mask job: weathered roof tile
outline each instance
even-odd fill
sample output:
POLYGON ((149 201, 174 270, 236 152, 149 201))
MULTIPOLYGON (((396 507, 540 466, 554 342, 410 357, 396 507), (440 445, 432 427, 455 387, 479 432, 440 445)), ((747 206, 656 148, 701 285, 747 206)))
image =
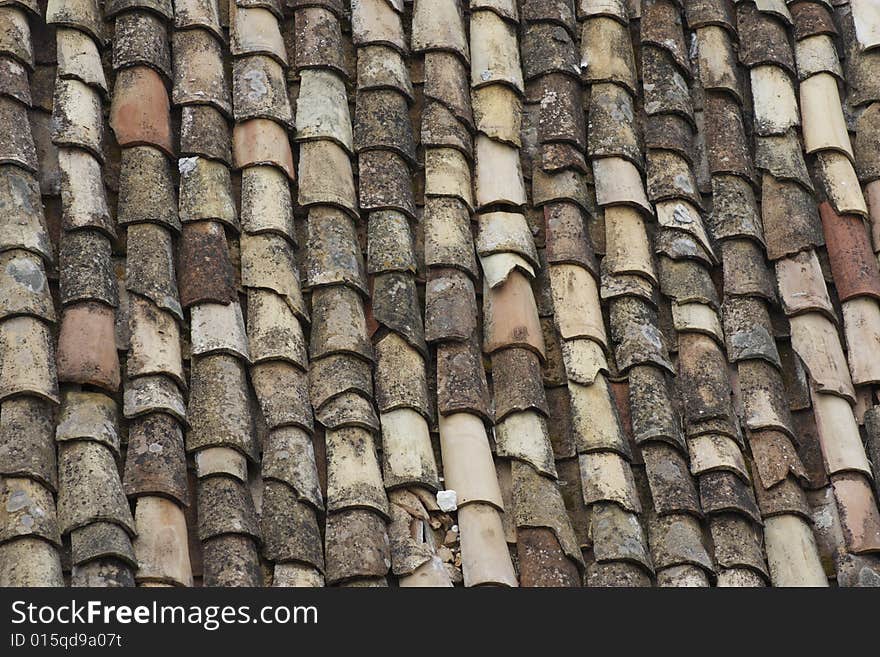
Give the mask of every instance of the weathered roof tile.
POLYGON ((224 230, 220 224, 212 221, 185 223, 182 228, 179 279, 181 304, 185 307, 208 301, 218 303, 229 303, 235 299, 233 273, 224 230))
MULTIPOLYGON (((424 372, 424 357, 399 335, 393 332, 389 332, 375 343, 377 362, 375 381, 376 402, 380 412, 387 413, 406 408, 415 410, 425 416, 429 416, 431 405, 424 372)), ((383 429, 386 422, 383 418, 383 429)))
POLYGON ((778 285, 783 307, 788 315, 811 311, 822 312, 834 320, 835 316, 824 282, 818 259, 813 251, 805 251, 796 255, 776 261, 776 272, 778 285))
POLYGON ((850 160, 847 156, 839 152, 829 150, 818 153, 816 157, 816 168, 817 176, 822 183, 824 190, 829 202, 839 214, 852 214, 867 217, 868 211, 864 197, 861 192, 856 173, 850 160))
POLYGON ((55 321, 55 313, 46 273, 38 256, 29 252, 18 250, 0 251, 0 269, 5 275, 0 280, 0 289, 2 289, 2 300, 0 300, 0 320, 15 315, 31 315, 51 323, 55 321))
POLYGON ((535 409, 545 415, 549 413, 539 373, 541 365, 540 360, 532 351, 515 348, 499 351, 492 355, 494 401, 496 423, 512 413, 535 409))
POLYGON ((726 94, 707 94, 705 116, 709 167, 712 174, 735 174, 750 180, 754 175, 739 105, 726 94))
POLYGON ((206 104, 214 107, 228 117, 232 111, 228 79, 223 66, 222 48, 216 37, 203 29, 174 31, 172 38, 172 48, 175 54, 173 61, 174 66, 173 77, 172 100, 175 105, 206 104))
POLYGON ((731 0, 687 0, 685 4, 686 16, 688 27, 693 30, 709 25, 717 25, 725 28, 732 34, 736 34, 736 16, 735 3, 731 0))
POLYGON ((437 345, 437 400, 438 410, 441 415, 458 414, 472 414, 487 420, 491 420, 490 400, 478 346, 470 342, 451 342, 437 345))
POLYGON ((326 570, 327 581, 331 583, 356 577, 383 577, 387 573, 390 554, 384 519, 372 511, 357 509, 347 509, 328 516, 325 542, 327 555, 326 570), (350 546, 357 545, 359 550, 341 550, 339 546, 350 546), (343 553, 346 558, 342 560, 343 553))
POLYGON ((137 563, 132 547, 131 539, 124 529, 115 524, 108 522, 98 521, 73 530, 70 535, 71 545, 71 561, 74 567, 101 559, 117 560, 132 568, 136 567, 137 563))
POLYGON ((180 156, 200 156, 218 160, 232 166, 232 142, 230 135, 229 127, 225 118, 216 108, 208 105, 185 105, 181 111, 180 138, 180 156))
POLYGON ((809 192, 797 183, 779 181, 768 174, 762 177, 765 198, 772 198, 774 202, 762 204, 762 215, 768 258, 774 260, 790 255, 809 247, 814 247, 824 243, 815 200, 809 192))
POLYGON ((297 100, 296 115, 296 140, 331 139, 350 152, 354 150, 351 121, 348 106, 344 79, 335 72, 317 69, 308 69, 301 72, 300 92, 297 100))
POLYGON ((431 269, 426 285, 425 336, 428 342, 451 339, 460 341, 469 339, 476 327, 477 314, 473 283, 464 272, 454 269, 431 269))
POLYGON ((880 299, 880 275, 865 224, 859 216, 838 215, 828 203, 821 203, 820 210, 827 249, 836 289, 842 302, 860 296, 872 296, 880 299))
POLYGON ((300 145, 300 174, 298 203, 303 206, 322 204, 336 206, 357 216, 357 204, 351 165, 348 154, 334 142, 320 140, 312 142, 305 142, 300 145))
POLYGON ((299 279, 299 274, 289 242, 281 236, 269 233, 254 235, 244 234, 241 239, 241 282, 244 287, 269 289, 280 295, 294 314, 303 321, 308 321, 308 313, 304 304, 299 279))
POLYGON ((690 71, 688 53, 682 28, 682 19, 679 6, 671 0, 654 0, 645 3, 642 9, 641 24, 641 43, 650 44, 668 51, 682 70, 689 75, 690 71))
POLYGON ((746 569, 758 575, 762 583, 767 578, 767 574, 759 528, 741 516, 733 513, 725 513, 713 519, 710 529, 715 547, 714 556, 718 567, 732 569, 739 568, 746 569))
POLYGON ((151 414, 134 420, 129 423, 128 440, 129 441, 123 483, 126 494, 138 496, 156 494, 170 497, 184 505, 188 504, 187 482, 186 478, 183 434, 177 421, 169 415, 161 414, 151 414))
POLYGON ((724 329, 728 358, 731 362, 760 358, 781 368, 780 357, 773 339, 772 326, 765 304, 762 300, 748 297, 731 297, 725 300, 723 309, 724 329))
POLYGON ((671 151, 648 151, 648 163, 647 193, 653 203, 660 201, 674 199, 684 199, 699 207, 702 201, 693 172, 687 161, 679 155, 671 151))
POLYGON ((352 33, 355 46, 379 44, 387 45, 398 50, 403 54, 407 54, 408 48, 404 35, 401 16, 389 3, 382 0, 353 0, 352 5, 352 33))
POLYGON ((880 139, 880 106, 875 103, 864 109, 856 120, 856 130, 853 142, 856 166, 859 177, 862 182, 872 181, 880 178, 880 156, 878 156, 876 145, 880 139))
MULTIPOLYGON (((38 172, 37 154, 30 130, 19 130, 17 131, 5 131, 0 140, 0 164, 13 164, 30 172, 38 172)), ((23 126, 28 124, 27 107, 3 95, 0 99, 0 121, 9 126, 16 125, 23 126)), ((53 142, 63 141, 67 138, 74 140, 72 135, 64 133, 63 138, 61 130, 52 130, 53 142)), ((88 140, 89 145, 96 142, 93 140, 88 140)), ((89 119, 85 116, 84 121, 89 119)))
POLYGON ((486 9, 511 22, 518 22, 519 19, 517 3, 513 0, 475 0, 470 9, 486 9))
POLYGON ((840 100, 836 79, 827 73, 819 73, 801 82, 800 89, 800 97, 803 126, 805 152, 810 153, 830 149, 845 153, 851 160, 853 157, 852 149, 840 105, 840 100))
POLYGON ((837 31, 829 9, 820 2, 793 2, 789 8, 794 20, 794 33, 797 40, 801 40, 805 38, 819 34, 836 35, 837 31))
POLYGON ((111 391, 117 390, 120 382, 119 362, 115 348, 114 329, 114 312, 111 307, 94 301, 88 301, 65 307, 62 316, 57 355, 59 381, 92 385, 111 391))
POLYGON ((757 296, 765 299, 770 302, 775 301, 776 295, 770 270, 765 261, 763 252, 759 245, 750 240, 738 240, 726 240, 721 247, 724 270, 724 285, 725 293, 732 295, 757 296))
POLYGON ((268 428, 273 430, 283 426, 290 427, 298 427, 310 433, 313 429, 312 411, 308 402, 309 396, 306 374, 299 368, 287 362, 266 362, 255 365, 251 370, 251 380, 261 408, 263 418, 268 428))
POLYGON ((615 503, 600 502, 592 507, 591 529, 593 534, 595 555, 598 562, 611 561, 620 561, 631 562, 650 570, 652 566, 644 533, 636 515, 625 510, 615 503))
POLYGON ((534 351, 543 358, 544 347, 542 333, 539 325, 535 302, 528 279, 521 273, 513 270, 505 283, 497 287, 484 290, 484 349, 488 354, 505 347, 520 346, 534 351))
POLYGON ((584 57, 581 62, 581 68, 588 83, 605 82, 613 82, 623 86, 633 94, 637 89, 637 81, 634 57, 628 31, 625 25, 613 18, 599 16, 590 18, 582 23, 581 42, 583 46, 584 57))
POLYGON ((59 446, 59 484, 58 515, 62 535, 97 521, 103 521, 115 523, 131 535, 135 532, 133 519, 122 489, 114 457, 106 447, 94 441, 70 441, 59 446))
POLYGON ((653 507, 659 515, 683 513, 698 516, 702 513, 694 481, 688 469, 687 460, 681 452, 667 443, 650 441, 641 447, 646 469, 653 507))
POLYGON ((299 8, 294 12, 296 49, 294 64, 297 70, 316 68, 332 70, 347 78, 349 74, 345 58, 339 21, 333 13, 325 8, 316 6, 299 8))
POLYGON ((100 5, 96 0, 77 0, 73 2, 63 2, 59 0, 52 0, 46 4, 45 18, 47 25, 62 25, 75 28, 85 32, 99 43, 103 43, 105 39, 105 26, 100 5))
POLYGON ((372 347, 367 336, 367 329, 363 312, 362 301, 356 292, 350 288, 342 286, 331 286, 324 288, 316 288, 312 293, 312 311, 314 319, 310 345, 310 354, 313 359, 338 353, 350 353, 368 361, 372 361, 372 347))
POLYGON ((57 70, 59 77, 64 78, 76 79, 88 85, 100 89, 103 93, 107 93, 107 86, 97 46, 91 38, 82 32, 75 30, 59 28, 56 33, 58 65, 57 70))
POLYGON ((855 397, 848 369, 836 328, 827 318, 817 313, 807 313, 791 318, 792 343, 805 365, 818 390, 833 393, 851 399, 855 397))
POLYGON ((243 363, 229 354, 212 354, 193 360, 191 367, 191 392, 187 411, 190 416, 199 417, 202 421, 192 425, 186 436, 187 451, 191 452, 210 447, 230 447, 240 451, 249 458, 255 458, 257 448, 253 430, 250 404, 247 393, 247 381, 243 363))
POLYGON ((427 351, 416 289, 415 280, 409 273, 391 272, 373 276, 373 294, 372 307, 373 319, 381 325, 403 336, 408 343, 425 355, 427 351))
POLYGON ((446 105, 458 119, 473 128, 473 121, 469 83, 469 77, 466 65, 461 59, 451 53, 440 51, 431 51, 425 55, 424 61, 425 75, 424 94, 426 99, 433 99, 446 105))
POLYGON ((286 361, 305 369, 307 365, 305 339, 299 322, 279 295, 265 290, 253 289, 248 291, 247 328, 250 355, 253 362, 279 360, 286 361))
MULTIPOLYGON (((296 1, 294 0, 284 3, 280 0, 239 0, 237 6, 246 8, 259 7, 264 8, 270 11, 277 17, 280 22, 284 17, 283 5, 296 6, 296 1)), ((333 0, 326 0, 322 3, 328 5, 333 5, 333 0)), ((312 4, 321 4, 321 0, 318 0, 312 4)))
POLYGON ((740 61, 745 65, 750 68, 759 64, 774 64, 786 69, 794 75, 795 69, 792 51, 788 41, 785 24, 777 18, 759 10, 753 3, 739 3, 737 7, 738 21, 738 28, 740 35, 740 61))
MULTIPOLYGON (((215 34, 218 38, 222 38, 223 34, 221 29, 218 4, 209 0, 179 0, 175 3, 174 12, 174 25, 176 29, 201 28, 208 30, 215 34)), ((117 30, 119 29, 119 17, 117 21, 117 30)), ((124 18, 125 14, 120 17, 124 18)))
POLYGON ((164 375, 139 377, 128 382, 123 396, 123 415, 129 419, 145 416, 157 412, 163 412, 177 419, 181 422, 185 422, 187 412, 182 393, 179 387, 172 380, 164 375))
POLYGON ((115 275, 112 270, 111 255, 111 243, 103 234, 89 230, 66 233, 60 247, 59 266, 61 268, 60 297, 62 304, 66 305, 82 301, 98 301, 114 308, 118 303, 115 275))
POLYGON ((219 221, 235 231, 239 229, 234 199, 232 197, 232 186, 229 169, 221 162, 199 157, 178 160, 179 182, 179 214, 181 222, 207 220, 219 221))
MULTIPOLYGON (((244 170, 241 175, 241 228, 250 233, 276 233, 288 239, 292 244, 296 244, 297 240, 294 228, 292 202, 289 180, 281 170, 270 166, 253 166, 244 170)), ((234 204, 230 209, 234 211, 234 204)))
POLYGON ((81 149, 59 149, 58 158, 61 175, 62 219, 64 230, 86 228, 98 229, 111 238, 115 238, 115 231, 108 207, 101 172, 100 163, 90 154, 81 149))
POLYGON ((120 224, 155 223, 175 232, 180 230, 177 197, 170 163, 163 153, 149 145, 123 149, 120 173, 120 187, 124 192, 118 202, 117 211, 117 220, 120 224))
POLYGON ((760 517, 752 488, 738 476, 726 471, 714 471, 702 475, 699 479, 700 495, 702 507, 707 514, 734 513, 751 520, 756 523, 760 522, 760 517))
POLYGON ((203 540, 226 534, 238 534, 258 539, 260 534, 252 499, 244 484, 229 477, 211 477, 201 481, 198 489, 198 528, 199 538, 203 540))
POLYGON ((866 50, 880 46, 880 14, 876 6, 866 0, 856 0, 851 3, 852 15, 855 28, 856 37, 861 48, 866 50))
POLYGON ((55 422, 53 412, 53 403, 44 398, 29 395, 4 399, 0 408, 0 467, 5 474, 16 475, 29 478, 40 483, 53 491, 57 490, 57 476, 55 438, 55 422))
POLYGON ((362 151, 359 156, 359 196, 360 208, 364 211, 393 210, 402 213, 411 218, 415 218, 416 208, 412 190, 410 170, 405 160, 398 153, 386 150, 362 151))
POLYGON ((864 51, 860 51, 852 13, 848 5, 836 9, 836 15, 838 19, 838 27, 843 36, 844 48, 846 55, 844 62, 846 69, 846 78, 851 88, 850 99, 854 105, 861 105, 869 102, 880 94, 877 78, 872 72, 875 68, 880 55, 876 49, 864 51))
POLYGON ((471 96, 474 118, 478 131, 493 139, 514 146, 518 148, 522 146, 521 136, 523 117, 523 106, 522 101, 516 91, 505 85, 491 84, 473 90, 471 96))
POLYGON ((617 366, 622 370, 626 370, 635 365, 652 364, 671 371, 672 367, 669 361, 666 348, 657 323, 656 310, 643 300, 637 297, 619 297, 612 301, 609 312, 612 337, 615 347, 617 366))
POLYGON ((678 414, 672 404, 669 385, 662 370, 652 365, 635 365, 629 371, 633 436, 636 443, 643 444, 649 441, 660 441, 667 442, 680 448, 684 448, 684 439, 678 414))
POLYGON ((425 196, 449 197, 461 200, 469 209, 473 209, 474 201, 469 164, 463 154, 456 150, 447 148, 431 148, 425 152, 425 196))
POLYGON ((0 94, 7 96, 29 107, 34 105, 29 80, 28 69, 20 62, 5 55, 2 60, 4 65, 0 71, 0 94))
POLYGON ((597 203, 601 206, 620 204, 633 206, 642 209, 650 215, 653 211, 645 194, 645 190, 639 172, 631 162, 617 157, 608 157, 593 160, 593 168, 596 186, 597 203))
POLYGON ((528 54, 523 58, 523 74, 526 81, 545 75, 553 73, 565 73, 570 75, 579 76, 580 71, 578 58, 577 45, 569 31, 562 26, 550 23, 537 23, 527 26, 523 33, 520 46, 523 52, 528 54))
POLYGON ((110 122, 118 143, 122 146, 150 145, 160 149, 169 155, 173 155, 174 151, 172 143, 168 98, 164 83, 159 75, 152 69, 143 66, 129 67, 117 72, 111 109, 110 122))
POLYGON ((794 130, 784 135, 774 136, 762 136, 756 138, 755 153, 755 166, 760 170, 765 171, 780 181, 792 181, 801 184, 805 190, 812 192, 813 186, 802 154, 801 145, 794 130))
POLYGON ((544 76, 530 83, 530 88, 542 98, 555 97, 556 102, 539 102, 540 109, 538 119, 539 138, 544 143, 555 141, 569 142, 582 148, 586 146, 586 130, 581 87, 577 80, 568 75, 553 74, 544 76))
POLYGON ((880 519, 870 486, 865 478, 858 474, 847 473, 832 476, 832 483, 840 511, 841 523, 848 548, 856 554, 879 551, 880 547, 880 519))
MULTIPOLYGON (((416 273, 418 266, 416 260, 415 247, 410 229, 409 219, 402 213, 391 210, 373 212, 368 223, 367 260, 366 264, 367 272, 373 274, 392 271, 416 273)), ((428 219, 423 219, 426 225, 425 244, 425 261, 428 266, 440 264, 427 254, 430 236, 427 231, 428 219)), ((432 199, 432 203, 435 207, 445 205, 443 199, 432 199)), ((472 252, 470 262, 474 262, 472 252)), ((469 220, 465 214, 465 221, 469 220)))
POLYGON ((129 10, 145 9, 156 13, 169 20, 171 19, 173 14, 172 3, 167 0, 110 0, 105 10, 106 16, 113 16, 129 10))
POLYGON ((817 74, 824 73, 840 79, 844 78, 833 37, 826 35, 815 35, 797 42, 795 48, 799 79, 804 80, 817 74))
POLYGON ((138 559, 139 568, 136 576, 138 581, 149 586, 151 582, 192 586, 192 570, 190 561, 186 520, 183 509, 172 501, 156 497, 148 496, 138 500, 135 513, 135 518, 138 534, 133 547, 138 559))
POLYGON ((234 104, 234 115, 237 122, 258 118, 271 119, 284 125, 292 125, 293 117, 289 101, 284 71, 281 65, 275 60, 263 55, 255 55, 235 59, 233 63, 233 83, 232 92, 234 104))
POLYGON ((216 353, 225 353, 249 361, 249 355, 241 306, 237 303, 202 303, 194 305, 190 309, 191 342, 190 349, 193 357, 216 353))
MULTIPOLYGON (((609 156, 626 158, 640 168, 644 167, 644 158, 638 139, 634 122, 634 108, 632 96, 619 85, 607 83, 597 83, 591 87, 588 132, 588 150, 591 157, 596 158, 609 156)), ((648 125, 653 121, 649 120, 648 125)))
POLYGON ((446 50, 457 54, 466 60, 469 56, 469 51, 463 19, 459 3, 454 0, 441 0, 437 2, 419 2, 415 3, 412 21, 412 47, 415 52, 430 50, 446 50))
POLYGON ((309 211, 308 234, 308 245, 306 279, 309 286, 317 286, 335 284, 349 285, 366 295, 368 291, 363 260, 360 250, 354 221, 347 215, 339 210, 322 206, 316 206, 309 211))
POLYGON ((288 66, 287 54, 281 34, 279 20, 272 12, 264 8, 233 5, 232 16, 230 49, 233 56, 254 55, 265 55, 274 58, 280 66, 288 66))
POLYGON ((594 276, 598 276, 598 265, 592 244, 587 234, 587 230, 582 212, 576 205, 569 203, 555 203, 544 205, 544 216, 546 227, 546 255, 548 263, 555 264, 567 263, 572 264, 579 264, 589 270, 594 276))
MULTIPOLYGON (((257 165, 273 165, 285 172, 292 181, 296 179, 290 146, 285 128, 281 125, 272 120, 263 118, 254 118, 241 123, 236 123, 233 133, 233 155, 236 168, 242 169, 257 165)), ((305 186, 306 178, 300 183, 305 186)))
POLYGON ((324 560, 315 510, 298 499, 295 491, 288 486, 270 479, 266 483, 263 495, 262 530, 265 543, 264 553, 266 557, 280 563, 292 561, 310 564, 323 571, 324 560))
POLYGON ((694 122, 693 111, 687 82, 668 52, 647 44, 642 49, 642 69, 645 82, 644 109, 648 116, 667 113, 679 115, 692 123, 694 122))

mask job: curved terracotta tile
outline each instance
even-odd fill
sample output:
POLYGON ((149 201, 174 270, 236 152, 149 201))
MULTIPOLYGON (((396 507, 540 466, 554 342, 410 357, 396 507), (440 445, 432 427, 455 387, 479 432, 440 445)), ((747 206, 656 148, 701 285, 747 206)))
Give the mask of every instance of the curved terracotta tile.
POLYGON ((877 503, 866 478, 860 474, 852 473, 844 473, 832 477, 833 488, 838 504, 843 532, 849 549, 855 553, 880 552, 880 513, 878 513, 877 503))
POLYGON ((236 125, 233 131, 233 155, 236 168, 242 169, 251 166, 263 164, 273 165, 283 170, 292 181, 296 179, 292 155, 286 130, 276 122, 266 119, 253 119, 236 125))
POLYGON ((213 221, 196 221, 183 224, 180 244, 179 267, 179 280, 180 302, 185 308, 197 303, 208 302, 226 304, 236 300, 236 293, 234 283, 234 274, 224 230, 221 224, 213 221))
POLYGON ((163 81, 157 72, 150 68, 139 66, 122 70, 117 73, 110 113, 110 124, 120 146, 151 145, 160 149, 170 156, 174 157, 174 152, 169 110, 169 97, 163 81))
POLYGON ((535 351, 543 360, 545 351, 542 331, 538 320, 534 297, 528 279, 518 271, 512 271, 504 283, 493 289, 484 289, 484 352, 489 353, 509 347, 518 346, 535 351))
POLYGON ((841 302, 860 296, 870 296, 880 299, 880 273, 877 260, 872 250, 867 229, 862 219, 857 216, 837 214, 828 202, 820 204, 820 210, 828 255, 835 284, 841 302))
POLYGON ((69 306, 63 312, 57 352, 58 379, 62 382, 97 386, 115 392, 120 384, 120 369, 115 343, 115 314, 113 309, 107 305, 95 302, 85 302, 69 306))

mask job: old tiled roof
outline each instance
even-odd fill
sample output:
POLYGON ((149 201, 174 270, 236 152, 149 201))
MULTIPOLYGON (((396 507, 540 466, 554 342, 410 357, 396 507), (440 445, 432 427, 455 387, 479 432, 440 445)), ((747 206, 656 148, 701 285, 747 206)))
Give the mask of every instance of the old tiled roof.
POLYGON ((386 586, 880 586, 880 488, 873 472, 880 457, 880 5, 874 0, 74 0, 3 0, 0 14, 0 585, 37 586, 386 586))

